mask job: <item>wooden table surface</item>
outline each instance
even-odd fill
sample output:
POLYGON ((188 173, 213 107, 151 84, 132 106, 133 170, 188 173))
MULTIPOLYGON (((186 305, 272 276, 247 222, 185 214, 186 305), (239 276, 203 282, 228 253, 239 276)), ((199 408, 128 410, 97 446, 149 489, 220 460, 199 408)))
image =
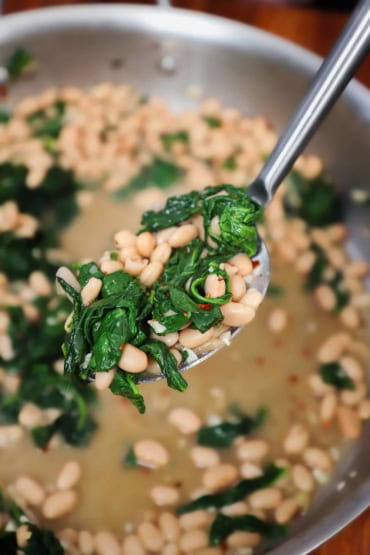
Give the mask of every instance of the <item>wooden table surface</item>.
MULTIPOLYGON (((327 53, 348 18, 348 14, 334 11, 321 11, 314 9, 301 8, 284 5, 272 5, 265 2, 255 2, 248 0, 174 0, 173 4, 178 7, 188 8, 224 16, 256 26, 281 36, 299 44, 323 56, 327 53)), ((370 508, 364 514, 331 540, 311 554, 313 555, 370 555, 370 508)), ((4 12, 8 13, 45 6, 69 4, 88 3, 88 0, 4 0, 4 12)), ((357 77, 369 87, 370 83, 370 56, 358 71, 357 77)), ((151 4, 150 0, 146 0, 142 3, 151 4)), ((114 3, 125 3, 116 0, 114 3)))

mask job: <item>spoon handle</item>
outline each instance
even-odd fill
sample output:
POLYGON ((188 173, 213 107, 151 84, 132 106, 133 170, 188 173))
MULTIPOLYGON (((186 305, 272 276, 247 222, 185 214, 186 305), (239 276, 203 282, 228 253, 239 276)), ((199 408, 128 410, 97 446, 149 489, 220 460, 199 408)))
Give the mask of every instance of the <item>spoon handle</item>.
POLYGON ((323 62, 305 96, 295 112, 267 161, 256 179, 248 189, 248 194, 263 206, 269 203, 281 182, 291 169, 294 163, 325 116, 346 86, 370 48, 370 0, 361 0, 327 58, 323 62))

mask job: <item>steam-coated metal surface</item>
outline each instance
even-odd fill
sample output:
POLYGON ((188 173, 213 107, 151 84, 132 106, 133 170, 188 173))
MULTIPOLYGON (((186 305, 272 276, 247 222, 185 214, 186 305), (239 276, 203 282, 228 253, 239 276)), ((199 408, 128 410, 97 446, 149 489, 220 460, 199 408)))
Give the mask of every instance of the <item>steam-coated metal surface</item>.
MULTIPOLYGON (((10 54, 14 47, 20 44, 31 49, 39 63, 39 70, 34 81, 20 81, 14 88, 15 99, 51 86, 69 85, 86 86, 106 80, 131 83, 144 93, 161 96, 175 109, 191 108, 197 103, 186 95, 187 86, 194 84, 203 87, 206 96, 217 96, 224 104, 235 107, 247 114, 264 114, 279 130, 285 127, 293 108, 303 96, 308 84, 319 65, 319 58, 285 41, 253 28, 219 18, 173 9, 160 9, 136 6, 109 6, 105 4, 48 9, 0 18, 0 63, 10 54), (172 55, 172 70, 168 71, 162 63, 163 55, 172 55), (121 70, 114 69, 110 62, 120 56, 124 62, 121 70), (171 39, 173 50, 167 51, 163 39, 171 39)), ((348 200, 346 219, 351 231, 348 247, 354 256, 370 258, 369 209, 350 203, 349 188, 370 188, 369 154, 370 150, 370 96, 367 90, 356 83, 351 83, 315 138, 310 149, 321 155, 348 200)), ((292 524, 290 538, 269 551, 270 555, 301 555, 310 551, 344 526, 370 503, 370 480, 368 459, 369 429, 367 425, 361 440, 353 444, 333 479, 321 492, 305 517, 292 524), (346 487, 339 492, 335 486, 340 481, 346 481, 346 487), (353 478, 347 477, 351 470, 357 471, 353 478)))

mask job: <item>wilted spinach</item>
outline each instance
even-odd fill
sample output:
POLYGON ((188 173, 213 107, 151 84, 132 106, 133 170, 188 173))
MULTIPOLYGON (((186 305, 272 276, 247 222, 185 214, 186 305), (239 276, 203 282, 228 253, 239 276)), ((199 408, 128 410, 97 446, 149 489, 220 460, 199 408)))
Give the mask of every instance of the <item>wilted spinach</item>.
POLYGON ((34 62, 34 59, 31 53, 27 50, 25 48, 19 47, 12 54, 8 59, 5 64, 10 79, 14 81, 27 71, 34 62))
POLYGON ((267 412, 266 409, 261 407, 254 418, 244 414, 240 413, 234 421, 226 421, 213 426, 203 427, 198 431, 197 440, 198 444, 206 446, 221 448, 229 447, 235 439, 239 436, 248 434, 255 430, 262 425, 265 420, 267 412))
POLYGON ((156 187, 162 189, 166 189, 174 185, 183 175, 183 170, 176 164, 158 157, 155 157, 151 163, 143 167, 140 172, 121 188, 114 193, 115 197, 121 199, 125 198, 132 194, 150 187, 156 187))
POLYGON ((305 178, 299 171, 292 171, 287 179, 287 190, 284 199, 284 205, 287 215, 302 218, 309 225, 315 227, 321 227, 342 221, 343 217, 343 208, 341 198, 335 186, 325 173, 323 173, 312 179, 305 178))
POLYGON ((165 150, 170 151, 173 144, 178 143, 188 144, 189 142, 189 136, 187 132, 183 130, 167 133, 165 133, 161 135, 161 139, 163 146, 165 150))
POLYGON ((220 513, 216 517, 212 524, 210 531, 209 544, 212 546, 223 544, 229 535, 236 531, 255 532, 268 539, 281 539, 287 532, 287 526, 268 522, 260 519, 253 515, 245 515, 233 517, 227 516, 220 513))
MULTIPOLYGON (((0 512, 6 514, 15 528, 25 523, 31 535, 26 544, 22 549, 23 555, 64 555, 65 551, 61 544, 55 535, 51 530, 43 529, 32 523, 20 507, 12 501, 5 499, 0 488, 0 512)), ((13 530, 2 530, 0 533, 0 551, 1 555, 15 555, 18 551, 16 532, 13 530)))
POLYGON ((338 362, 329 362, 331 363, 322 364, 320 367, 320 374, 324 382, 333 386, 340 390, 346 389, 351 390, 355 390, 355 385, 353 381, 346 373, 338 362))
MULTIPOLYGON (((165 344, 150 337, 151 332, 161 335, 179 331, 186 323, 203 333, 222 322, 222 313, 219 307, 231 300, 230 279, 221 264, 237 253, 244 252, 251 257, 258 249, 256 223, 261 214, 261 208, 241 190, 230 185, 209 187, 202 192, 195 192, 169 198, 164 209, 158 212, 149 211, 143 215, 141 231, 157 231, 180 223, 195 214, 203 214, 205 240, 195 239, 185 246, 174 250, 161 275, 149 290, 123 269, 105 276, 94 262, 76 266, 77 278, 83 287, 92 276, 102 281, 101 293, 97 299, 87 307, 83 305, 80 294, 58 277, 59 282, 73 302, 74 307, 72 322, 64 342, 65 372, 85 381, 94 380, 95 373, 116 368, 122 355, 122 349, 128 343, 140 348, 157 362, 170 387, 183 392, 188 384, 179 372, 176 359, 165 344), (205 293, 205 284, 207 277, 212 274, 225 281, 225 294, 217 298, 208 297, 205 293), (215 216, 219 217, 220 235, 215 234, 211 228, 215 216)), ((137 387, 137 376, 118 370, 111 386, 111 392, 129 398, 142 413, 145 409, 143 399, 137 387)), ((244 418, 228 432, 230 437, 237 429, 245 430, 253 425, 244 418)))
POLYGON ((243 499, 248 495, 260 489, 268 487, 284 475, 285 469, 272 464, 271 464, 266 467, 262 476, 252 479, 244 479, 234 486, 224 491, 217 493, 204 495, 185 505, 181 506, 177 509, 177 514, 182 514, 194 511, 200 509, 206 510, 211 509, 220 508, 224 506, 232 504, 243 499))

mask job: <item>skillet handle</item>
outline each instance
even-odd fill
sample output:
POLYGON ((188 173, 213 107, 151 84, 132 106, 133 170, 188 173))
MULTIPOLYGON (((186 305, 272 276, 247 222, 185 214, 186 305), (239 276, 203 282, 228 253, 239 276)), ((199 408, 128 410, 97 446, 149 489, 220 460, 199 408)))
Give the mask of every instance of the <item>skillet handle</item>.
MULTIPOLYGON (((295 161, 301 153, 311 137, 344 89, 360 64, 369 51, 370 47, 370 0, 361 0, 335 45, 321 66, 301 103, 293 115, 289 123, 257 178, 248 190, 248 193, 263 205, 270 202, 276 190, 293 165, 295 161)), ((348 130, 338 130, 339 133, 346 133, 348 130)))

